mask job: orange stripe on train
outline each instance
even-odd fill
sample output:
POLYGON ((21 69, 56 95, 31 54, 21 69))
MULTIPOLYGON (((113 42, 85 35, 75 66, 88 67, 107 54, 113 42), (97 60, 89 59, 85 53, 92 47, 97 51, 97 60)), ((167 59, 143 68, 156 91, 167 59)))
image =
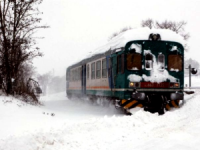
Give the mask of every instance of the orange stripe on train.
POLYGON ((86 87, 86 89, 110 89, 110 87, 108 86, 93 86, 89 87, 86 87))
MULTIPOLYGON (((86 87, 86 89, 110 89, 110 87, 108 86, 93 86, 89 87, 86 87)), ((83 88, 81 87, 70 87, 67 89, 72 90, 81 90, 83 88)))

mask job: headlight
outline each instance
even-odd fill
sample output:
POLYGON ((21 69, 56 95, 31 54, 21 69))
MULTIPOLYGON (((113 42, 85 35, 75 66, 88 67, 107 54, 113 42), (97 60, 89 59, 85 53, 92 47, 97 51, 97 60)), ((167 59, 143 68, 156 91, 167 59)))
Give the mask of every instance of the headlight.
POLYGON ((170 83, 170 88, 179 88, 180 86, 180 84, 178 83, 170 83))
POLYGON ((131 88, 136 87, 140 87, 140 83, 138 82, 129 82, 129 87, 131 88))
POLYGON ((179 87, 179 83, 174 83, 174 87, 178 88, 179 87))
POLYGON ((129 85, 129 87, 134 87, 134 83, 132 82, 130 82, 129 85))

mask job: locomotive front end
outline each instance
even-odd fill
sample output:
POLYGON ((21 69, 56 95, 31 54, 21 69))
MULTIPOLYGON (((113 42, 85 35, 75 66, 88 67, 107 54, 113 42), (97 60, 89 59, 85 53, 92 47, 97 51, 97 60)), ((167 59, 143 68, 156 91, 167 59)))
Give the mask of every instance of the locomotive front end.
POLYGON ((140 40, 128 42, 126 45, 124 53, 125 53, 125 67, 124 71, 125 77, 125 85, 124 98, 118 102, 119 106, 123 108, 128 111, 132 108, 139 106, 140 107, 144 107, 145 110, 152 112, 158 112, 159 114, 163 114, 164 110, 168 110, 172 107, 179 107, 182 102, 183 104, 184 97, 183 93, 184 83, 184 49, 182 45, 178 42, 166 41, 162 41, 159 34, 152 34, 149 36, 149 40, 140 40))

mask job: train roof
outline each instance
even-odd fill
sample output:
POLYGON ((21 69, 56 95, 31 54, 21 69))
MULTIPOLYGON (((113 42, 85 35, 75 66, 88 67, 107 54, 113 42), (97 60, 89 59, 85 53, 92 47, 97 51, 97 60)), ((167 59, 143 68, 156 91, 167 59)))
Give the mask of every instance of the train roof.
POLYGON ((150 34, 160 34, 161 38, 161 41, 170 41, 177 42, 183 45, 185 45, 185 41, 184 41, 183 37, 176 33, 170 30, 166 29, 150 29, 146 27, 144 28, 140 28, 128 30, 124 32, 120 33, 120 34, 113 38, 104 45, 96 49, 91 53, 85 57, 86 58, 79 62, 78 62, 70 67, 75 66, 86 63, 87 62, 94 59, 105 56, 110 54, 117 49, 123 49, 128 42, 136 40, 148 40, 150 34))

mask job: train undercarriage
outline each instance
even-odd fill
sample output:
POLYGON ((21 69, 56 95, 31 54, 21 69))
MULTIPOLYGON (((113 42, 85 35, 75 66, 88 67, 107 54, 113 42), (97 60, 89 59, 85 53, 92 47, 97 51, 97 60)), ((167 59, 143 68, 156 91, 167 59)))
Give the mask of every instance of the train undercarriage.
POLYGON ((184 97, 183 93, 178 93, 178 92, 176 93, 140 93, 133 95, 131 99, 125 100, 127 99, 117 100, 116 99, 115 107, 123 109, 126 114, 131 115, 131 114, 130 110, 136 107, 140 107, 144 109, 146 111, 148 111, 152 113, 156 113, 156 112, 160 115, 164 114, 166 110, 167 111, 168 111, 172 108, 180 108, 184 103, 184 97))
POLYGON ((70 99, 74 97, 77 98, 90 100, 89 101, 93 104, 102 106, 113 105, 118 109, 127 115, 132 115, 131 110, 137 107, 139 107, 145 111, 147 111, 153 113, 159 113, 157 114, 162 115, 167 111, 169 111, 174 108, 177 109, 183 106, 184 104, 184 94, 182 93, 188 94, 192 94, 195 92, 193 91, 187 91, 177 92, 179 91, 171 93, 172 92, 159 92, 155 93, 149 92, 141 93, 143 92, 133 92, 132 97, 133 98, 127 99, 119 99, 116 97, 97 96, 95 95, 81 95, 83 94, 78 95, 76 94, 74 95, 67 93, 68 98, 70 99))
MULTIPOLYGON (((121 111, 127 115, 132 115, 131 111, 130 110, 135 108, 138 107, 139 107, 145 111, 147 111, 153 113, 158 113, 159 115, 163 115, 165 112, 170 110, 173 108, 180 108, 184 103, 184 95, 181 93, 145 93, 145 98, 139 99, 138 97, 134 97, 130 99, 126 100, 127 99, 122 99, 120 100, 116 98, 114 98, 102 96, 87 95, 86 97, 82 95, 77 96, 77 95, 71 96, 73 95, 68 95, 69 100, 70 99, 75 96, 76 97, 85 99, 83 98, 85 98, 89 99, 92 104, 95 104, 103 106, 106 104, 110 104, 115 105, 116 109, 120 109, 121 111), (175 99, 170 99, 170 96, 175 99), (176 98, 175 96, 176 94, 176 98)), ((144 96, 143 94, 140 95, 144 96)))

